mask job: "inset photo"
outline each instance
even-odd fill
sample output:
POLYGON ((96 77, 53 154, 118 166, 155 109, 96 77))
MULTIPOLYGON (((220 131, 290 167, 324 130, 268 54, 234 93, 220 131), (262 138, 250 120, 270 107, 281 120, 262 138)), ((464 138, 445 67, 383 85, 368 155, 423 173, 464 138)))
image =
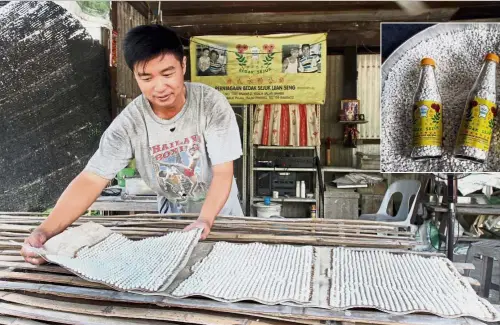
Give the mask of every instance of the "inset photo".
POLYGON ((282 46, 282 58, 283 56, 282 69, 283 73, 321 73, 321 44, 288 44, 282 46))
POLYGON ((497 94, 500 94, 497 77, 499 60, 500 23, 444 23, 440 24, 382 23, 381 28, 382 75, 381 86, 381 170, 385 172, 430 172, 453 173, 476 172, 500 172, 500 126, 497 120, 497 94))
POLYGON ((214 47, 209 46, 200 44, 197 44, 197 68, 196 70, 197 76, 223 76, 227 75, 227 49, 221 48, 220 46, 214 47))
POLYGON ((291 45, 283 45, 282 50, 283 61, 282 64, 282 73, 298 73, 299 71, 300 60, 299 58, 300 48, 300 44, 293 44, 291 45))

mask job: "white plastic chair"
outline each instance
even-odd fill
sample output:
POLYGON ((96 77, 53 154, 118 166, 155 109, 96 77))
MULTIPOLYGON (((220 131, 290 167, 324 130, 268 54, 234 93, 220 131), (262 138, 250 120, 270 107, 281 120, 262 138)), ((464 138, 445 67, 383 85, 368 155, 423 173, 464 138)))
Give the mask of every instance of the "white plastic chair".
POLYGON ((390 185, 385 194, 384 198, 378 211, 376 214, 364 214, 360 216, 359 220, 367 220, 387 222, 392 222, 396 225, 404 227, 409 227, 411 224, 411 219, 416 205, 418 193, 421 187, 421 182, 417 180, 399 180, 390 185), (392 216, 387 213, 388 206, 391 198, 395 193, 401 193, 403 197, 401 203, 400 207, 396 216, 392 216), (410 207, 410 201, 413 196, 413 200, 410 207))

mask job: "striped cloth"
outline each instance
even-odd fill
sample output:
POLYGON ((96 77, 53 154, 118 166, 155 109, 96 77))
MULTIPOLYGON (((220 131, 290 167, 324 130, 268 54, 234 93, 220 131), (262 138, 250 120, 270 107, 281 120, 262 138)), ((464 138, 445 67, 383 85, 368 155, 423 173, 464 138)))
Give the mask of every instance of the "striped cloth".
POLYGON ((222 64, 218 62, 215 63, 211 62, 210 65, 209 70, 211 74, 219 74, 222 70, 222 64))
POLYGON ((316 55, 310 55, 308 56, 301 56, 299 60, 303 69, 302 73, 313 73, 318 71, 318 65, 321 61, 320 57, 316 55))
POLYGON ((265 105, 257 105, 254 111, 253 138, 253 143, 257 145, 280 146, 316 146, 320 145, 319 132, 319 113, 320 105, 292 104, 267 104, 265 105))

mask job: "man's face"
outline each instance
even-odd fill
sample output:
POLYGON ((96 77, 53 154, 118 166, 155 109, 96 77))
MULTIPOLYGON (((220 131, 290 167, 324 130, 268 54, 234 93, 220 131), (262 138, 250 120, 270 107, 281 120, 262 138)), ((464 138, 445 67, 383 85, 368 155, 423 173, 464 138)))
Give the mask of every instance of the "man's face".
POLYGON ((186 57, 184 57, 182 63, 172 54, 165 54, 154 58, 145 63, 143 62, 136 64, 134 68, 134 75, 141 91, 150 102, 154 108, 176 108, 178 104, 184 97, 184 75, 186 71, 186 57))
POLYGON ((304 56, 309 56, 310 54, 310 49, 309 47, 305 47, 304 46, 303 51, 304 56))
POLYGON ((216 52, 212 52, 211 55, 211 60, 214 62, 216 62, 218 54, 216 52))

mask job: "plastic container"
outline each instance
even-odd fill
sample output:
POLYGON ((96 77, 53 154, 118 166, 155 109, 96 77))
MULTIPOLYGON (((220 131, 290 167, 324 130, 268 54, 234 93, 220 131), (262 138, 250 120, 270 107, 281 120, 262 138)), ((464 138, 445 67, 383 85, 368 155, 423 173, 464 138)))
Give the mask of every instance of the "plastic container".
POLYGON ((258 202, 253 205, 256 210, 258 219, 259 218, 269 218, 273 216, 280 216, 281 212, 281 204, 271 202, 270 205, 266 205, 262 202, 258 202))
POLYGON ((117 173, 116 178, 120 187, 125 187, 125 177, 132 177, 134 176, 136 171, 135 170, 134 168, 125 168, 123 169, 117 173))
POLYGON ((312 206, 311 204, 311 209, 310 216, 313 220, 314 219, 317 217, 316 211, 317 213, 316 209, 316 205, 314 203, 312 206))

